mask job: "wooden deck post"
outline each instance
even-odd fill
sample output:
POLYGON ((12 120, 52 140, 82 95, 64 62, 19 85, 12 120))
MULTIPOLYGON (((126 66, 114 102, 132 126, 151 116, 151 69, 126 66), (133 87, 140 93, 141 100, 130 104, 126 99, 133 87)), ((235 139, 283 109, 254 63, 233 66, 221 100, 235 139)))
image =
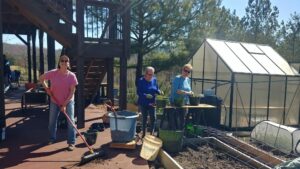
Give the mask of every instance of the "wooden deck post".
POLYGON ((32 82, 31 66, 31 44, 30 46, 31 42, 30 44, 31 39, 31 35, 29 34, 27 34, 27 56, 28 70, 28 82, 32 82))
POLYGON ((32 54, 33 70, 33 79, 34 83, 37 83, 37 67, 36 52, 36 29, 33 29, 32 32, 32 54))
POLYGON ((53 38, 48 34, 47 35, 47 52, 48 66, 48 70, 54 69, 55 67, 55 42, 53 38))
POLYGON ((125 0, 124 10, 126 10, 123 16, 122 15, 123 21, 123 56, 121 56, 120 61, 120 101, 119 105, 121 110, 126 109, 127 105, 127 58, 129 58, 130 54, 130 6, 130 2, 129 0, 125 0))
MULTIPOLYGON (((4 93, 4 78, 1 77, 4 77, 4 66, 3 49, 3 43, 2 34, 3 36, 2 27, 2 15, 0 15, 0 78, 1 76, 0 81, 0 142, 5 139, 5 129, 6 125, 5 116, 5 110, 4 93)), ((2 2, 4 1, 0 1, 0 13, 2 13, 2 2)))
POLYGON ((39 61, 40 61, 39 70, 40 74, 44 74, 44 54, 43 47, 44 49, 43 44, 43 39, 44 33, 40 28, 39 31, 39 50, 40 54, 39 61))
POLYGON ((85 103, 84 94, 84 59, 83 52, 84 32, 84 7, 83 9, 84 4, 82 0, 77 0, 76 3, 76 10, 77 30, 77 52, 76 65, 76 70, 78 82, 79 83, 77 87, 76 94, 76 105, 77 123, 77 127, 80 128, 84 128, 85 126, 85 120, 84 107, 85 103))

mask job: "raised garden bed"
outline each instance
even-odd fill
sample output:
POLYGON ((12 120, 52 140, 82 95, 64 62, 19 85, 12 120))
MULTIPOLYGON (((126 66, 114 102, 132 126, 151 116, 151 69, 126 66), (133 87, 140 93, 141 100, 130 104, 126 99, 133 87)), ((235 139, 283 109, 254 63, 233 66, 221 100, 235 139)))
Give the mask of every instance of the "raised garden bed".
POLYGON ((186 148, 181 152, 173 157, 183 168, 196 169, 227 169, 231 168, 238 169, 249 169, 251 168, 245 165, 247 164, 244 164, 239 160, 236 159, 225 152, 214 147, 208 144, 204 144, 199 146, 198 145, 197 149, 193 149, 189 147, 186 148))
POLYGON ((171 154, 172 157, 166 157, 166 155, 162 156, 160 152, 159 159, 163 167, 156 163, 152 164, 156 166, 150 168, 167 168, 165 169, 174 168, 208 168, 206 169, 213 168, 211 169, 220 168, 231 168, 244 169, 253 168, 270 169, 273 167, 268 166, 254 158, 235 149, 221 141, 213 137, 207 137, 203 138, 198 138, 186 139, 185 144, 185 148, 180 153, 176 154, 171 154), (165 162, 167 158, 167 162, 165 162), (178 165, 175 164, 178 163, 178 165))

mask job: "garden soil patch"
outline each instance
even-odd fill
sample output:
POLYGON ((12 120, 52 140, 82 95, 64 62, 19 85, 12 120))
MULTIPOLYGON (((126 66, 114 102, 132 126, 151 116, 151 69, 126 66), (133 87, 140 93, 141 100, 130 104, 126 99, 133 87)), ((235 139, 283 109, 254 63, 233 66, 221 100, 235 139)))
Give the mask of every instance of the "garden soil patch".
POLYGON ((183 168, 192 169, 227 169, 231 168, 238 169, 249 169, 252 167, 248 167, 245 163, 244 165, 241 161, 235 159, 224 152, 220 151, 222 150, 217 150, 209 145, 205 144, 197 147, 198 151, 188 147, 184 149, 184 150, 176 155, 173 155, 173 157, 183 168))

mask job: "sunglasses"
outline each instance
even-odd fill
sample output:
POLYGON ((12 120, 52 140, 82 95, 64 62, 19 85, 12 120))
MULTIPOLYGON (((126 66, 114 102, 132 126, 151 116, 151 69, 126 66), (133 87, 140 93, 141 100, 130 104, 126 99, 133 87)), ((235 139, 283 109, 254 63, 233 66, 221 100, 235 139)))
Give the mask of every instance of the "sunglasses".
POLYGON ((147 73, 146 72, 147 75, 152 76, 154 75, 150 73, 151 74, 147 73))
POLYGON ((68 60, 60 60, 60 62, 66 62, 66 63, 70 61, 68 60))
POLYGON ((185 72, 190 73, 191 71, 184 69, 182 70, 185 72))

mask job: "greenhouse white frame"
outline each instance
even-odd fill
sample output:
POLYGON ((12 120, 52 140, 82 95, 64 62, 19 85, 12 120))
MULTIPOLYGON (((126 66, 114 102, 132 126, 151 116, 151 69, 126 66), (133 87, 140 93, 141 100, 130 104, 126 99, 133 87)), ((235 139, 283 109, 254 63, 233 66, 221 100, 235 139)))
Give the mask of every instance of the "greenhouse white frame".
POLYGON ((280 124, 289 125, 299 125, 300 101, 300 76, 296 69, 289 65, 287 61, 268 45, 239 42, 235 42, 212 39, 205 39, 205 40, 190 61, 193 67, 192 76, 191 74, 193 92, 200 93, 207 89, 214 89, 216 96, 222 98, 224 104, 221 111, 221 118, 220 125, 229 129, 251 129, 259 122, 265 120, 273 121, 280 124))

